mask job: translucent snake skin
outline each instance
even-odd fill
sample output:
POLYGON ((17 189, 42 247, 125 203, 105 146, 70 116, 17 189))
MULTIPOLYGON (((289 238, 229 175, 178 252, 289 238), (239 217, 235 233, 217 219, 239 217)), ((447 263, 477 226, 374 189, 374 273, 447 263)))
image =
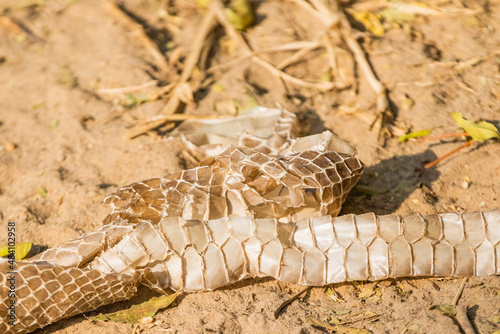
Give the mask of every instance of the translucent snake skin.
POLYGON ((175 132, 197 156, 212 155, 196 168, 165 177, 135 183, 119 190, 104 200, 113 209, 100 229, 24 261, 17 261, 13 270, 5 258, 0 261, 0 333, 26 333, 59 320, 131 297, 141 283, 158 290, 208 291, 249 277, 268 276, 290 283, 317 286, 353 280, 376 280, 401 277, 471 277, 500 274, 500 209, 484 212, 400 216, 367 214, 337 216, 348 193, 362 175, 363 165, 356 157, 354 148, 329 132, 296 139, 296 120, 294 115, 280 109, 255 108, 235 119, 186 122, 175 132), (15 303, 15 325, 9 324, 9 307, 15 303), (15 294, 10 294, 10 283, 15 280, 15 294))

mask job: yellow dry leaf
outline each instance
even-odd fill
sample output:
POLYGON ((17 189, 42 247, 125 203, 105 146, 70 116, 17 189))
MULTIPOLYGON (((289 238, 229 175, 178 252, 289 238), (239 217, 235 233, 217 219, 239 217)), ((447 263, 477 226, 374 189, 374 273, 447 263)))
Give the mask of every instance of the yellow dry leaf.
POLYGON ((36 194, 40 195, 41 198, 45 198, 47 196, 48 192, 44 187, 40 187, 37 191, 36 194))
POLYGON ((129 323, 133 324, 139 322, 141 319, 154 316, 158 310, 165 308, 171 305, 175 300, 179 293, 175 293, 167 296, 154 297, 147 301, 141 304, 132 306, 128 309, 106 314, 100 314, 89 319, 96 321, 100 320, 105 321, 111 321, 118 322, 129 323))
POLYGON ((478 141, 482 141, 487 140, 492 138, 496 138, 500 140, 500 134, 497 128, 492 124, 484 121, 478 122, 474 122, 463 118, 461 113, 452 112, 450 114, 453 118, 457 124, 459 126, 465 130, 474 140, 478 141))
POLYGON ((344 301, 340 295, 330 286, 325 289, 324 294, 330 298, 333 302, 342 302, 344 301))
POLYGON ((19 260, 25 258, 28 254, 31 249, 32 245, 33 244, 29 242, 25 242, 23 243, 17 243, 11 248, 7 245, 0 247, 0 257, 5 257, 12 253, 12 251, 14 252, 15 256, 15 260, 19 260))
POLYGON ((228 20, 235 28, 239 30, 243 30, 250 26, 254 21, 254 14, 252 6, 248 0, 231 0, 228 6, 224 10, 224 14, 228 20))
POLYGON ((403 285, 402 282, 398 282, 394 287, 395 292, 400 296, 403 297, 407 296, 403 285))
POLYGON ((377 292, 372 288, 368 288, 370 289, 366 289, 359 293, 357 298, 360 299, 365 300, 374 295, 377 292))
POLYGON ((385 32, 383 27, 377 15, 370 12, 356 12, 353 16, 355 20, 361 23, 368 30, 375 36, 383 36, 385 32))

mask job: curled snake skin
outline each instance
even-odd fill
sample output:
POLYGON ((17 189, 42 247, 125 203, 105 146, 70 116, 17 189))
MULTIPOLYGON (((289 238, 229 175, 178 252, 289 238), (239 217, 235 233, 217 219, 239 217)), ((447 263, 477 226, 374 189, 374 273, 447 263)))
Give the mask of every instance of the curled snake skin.
POLYGON ((130 298, 141 283, 158 290, 206 291, 219 288, 249 277, 268 276, 291 283, 316 286, 353 280, 378 280, 388 278, 420 276, 473 277, 500 273, 500 209, 484 212, 401 216, 366 214, 337 216, 348 193, 361 177, 363 165, 356 157, 354 148, 329 132, 296 139, 296 121, 294 115, 279 109, 256 108, 235 119, 183 123, 175 133, 199 156, 214 155, 201 163, 199 167, 161 178, 147 180, 122 188, 104 200, 113 209, 100 229, 25 261, 18 261, 12 269, 6 259, 0 261, 0 333, 26 333, 71 315, 93 310, 99 306, 130 298), (9 322, 10 308, 15 303, 14 325, 9 322), (11 283, 15 281, 15 295, 10 293, 11 283))

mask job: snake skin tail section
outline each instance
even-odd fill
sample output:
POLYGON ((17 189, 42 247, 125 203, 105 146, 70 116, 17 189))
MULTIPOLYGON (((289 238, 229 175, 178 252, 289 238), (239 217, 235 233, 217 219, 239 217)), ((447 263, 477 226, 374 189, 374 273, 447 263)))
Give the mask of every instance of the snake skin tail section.
POLYGON ((156 225, 146 222, 139 223, 134 230, 115 246, 96 258, 92 265, 101 271, 113 272, 126 272, 147 266, 160 288, 187 291, 207 291, 231 284, 247 277, 270 276, 290 283, 317 286, 340 282, 360 280, 377 280, 402 277, 470 277, 500 274, 500 210, 484 212, 400 216, 396 215, 377 216, 372 213, 357 215, 350 214, 334 218, 330 216, 292 220, 288 218, 272 218, 228 217, 211 220, 187 220, 177 217, 167 217, 156 225))
POLYGON ((128 275, 104 274, 94 269, 55 266, 41 262, 16 262, 13 270, 7 260, 0 261, 0 316, 2 320, 0 324, 0 333, 27 333, 61 319, 92 310, 104 305, 131 298, 136 293, 140 273, 138 272, 132 276, 128 275))

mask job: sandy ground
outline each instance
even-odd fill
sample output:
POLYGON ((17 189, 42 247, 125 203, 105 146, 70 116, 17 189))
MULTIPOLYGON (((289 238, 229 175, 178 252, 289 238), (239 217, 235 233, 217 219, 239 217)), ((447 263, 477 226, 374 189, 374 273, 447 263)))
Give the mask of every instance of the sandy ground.
MULTIPOLYGON (((99 89, 137 86, 156 79, 161 86, 170 83, 181 70, 202 16, 193 1, 127 0, 123 3, 129 15, 142 25, 167 58, 168 70, 160 74, 154 58, 133 28, 117 16, 105 2, 49 0, 24 8, 23 1, 1 1, 0 52, 0 232, 0 243, 5 242, 7 221, 17 222, 17 239, 51 247, 97 229, 109 210, 100 204, 105 195, 128 183, 181 170, 189 164, 180 144, 167 141, 169 126, 131 140, 124 137, 127 129, 159 114, 169 97, 138 104, 145 90, 130 95, 101 93, 99 89)), ((195 90, 194 100, 183 109, 186 114, 230 114, 250 104, 249 91, 261 105, 273 107, 276 101, 299 116, 305 134, 330 129, 356 146, 368 168, 360 183, 372 189, 372 194, 355 190, 342 212, 411 213, 488 210, 500 207, 500 144, 492 142, 475 143, 422 174, 422 165, 463 144, 463 140, 398 143, 397 134, 382 147, 370 125, 376 114, 373 92, 343 43, 339 43, 339 66, 354 85, 344 90, 323 92, 287 84, 247 59, 211 77, 214 82, 195 90), (429 201, 427 188, 436 195, 429 201)), ((417 16, 414 21, 387 30, 383 37, 374 37, 367 33, 360 40, 379 79, 387 86, 396 121, 393 131, 432 129, 434 134, 453 133, 458 129, 448 112, 459 112, 471 120, 484 119, 500 126, 500 2, 492 1, 431 1, 429 5, 482 10, 462 15, 417 16), (470 61, 469 65, 457 70, 456 65, 470 61)), ((307 322, 308 316, 325 321, 368 312, 378 315, 375 321, 364 320, 350 325, 377 333, 460 333, 460 322, 428 308, 432 305, 451 303, 462 281, 455 279, 414 279, 380 282, 374 294, 365 300, 358 296, 371 284, 341 284, 334 287, 340 297, 336 302, 321 288, 315 288, 286 308, 278 320, 273 317, 277 306, 302 288, 269 279, 248 280, 226 289, 184 296, 171 308, 156 314, 153 328, 141 324, 142 333, 202 333, 321 333, 307 322)), ((319 22, 295 3, 278 1, 256 2, 257 22, 245 36, 253 48, 259 50, 299 40, 312 40, 318 36, 319 22)), ((470 279, 458 304, 468 307, 468 316, 478 333, 492 333, 500 329, 500 280, 496 277, 470 279)), ((49 326, 36 333, 131 333, 133 325, 88 321, 82 314, 49 326)), ((218 28, 207 41, 212 47, 192 79, 201 83, 203 70, 238 57, 235 44, 218 28)), ((324 48, 309 53, 303 60, 285 69, 297 77, 320 80, 329 69, 324 48)), ((143 288, 135 299, 99 309, 103 312, 120 310, 156 294, 143 288)), ((290 56, 292 52, 265 53, 262 57, 275 65, 290 56)))

